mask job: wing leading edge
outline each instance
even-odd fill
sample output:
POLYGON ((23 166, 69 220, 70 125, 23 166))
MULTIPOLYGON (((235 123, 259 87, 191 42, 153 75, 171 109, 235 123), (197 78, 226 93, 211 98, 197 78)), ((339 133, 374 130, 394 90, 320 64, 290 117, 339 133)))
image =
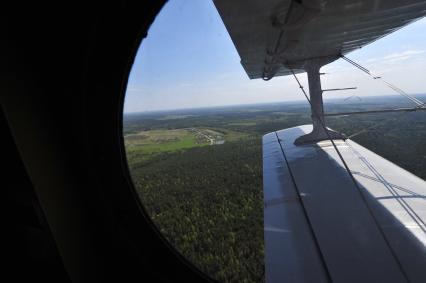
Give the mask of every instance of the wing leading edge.
POLYGON ((331 143, 327 141, 295 147, 294 141, 297 137, 312 130, 311 124, 266 134, 263 139, 265 268, 267 282, 407 282, 426 282, 426 201, 426 182, 350 140, 336 142, 338 147, 357 182, 357 187, 351 181, 331 143))

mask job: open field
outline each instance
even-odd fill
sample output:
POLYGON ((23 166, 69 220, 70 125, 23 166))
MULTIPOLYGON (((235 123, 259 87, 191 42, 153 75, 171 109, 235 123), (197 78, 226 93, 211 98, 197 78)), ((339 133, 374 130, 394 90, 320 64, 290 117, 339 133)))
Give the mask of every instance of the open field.
POLYGON ((170 153, 196 147, 222 144, 228 141, 235 141, 246 136, 246 134, 230 130, 223 129, 219 130, 204 128, 185 128, 181 129, 165 129, 141 131, 134 133, 125 135, 124 138, 129 165, 139 161, 147 161, 155 156, 155 155, 163 153, 170 153))

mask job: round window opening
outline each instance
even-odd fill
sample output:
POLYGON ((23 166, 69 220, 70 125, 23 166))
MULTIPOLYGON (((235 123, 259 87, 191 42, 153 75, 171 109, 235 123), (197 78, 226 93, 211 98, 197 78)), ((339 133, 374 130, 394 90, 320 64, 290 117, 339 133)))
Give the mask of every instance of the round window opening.
MULTIPOLYGON (((426 138, 426 111, 420 111, 422 101, 426 101, 424 78, 426 71, 426 38, 423 31, 426 26, 424 18, 376 41, 370 33, 363 34, 363 29, 353 29, 350 15, 357 16, 374 10, 366 4, 350 5, 343 9, 336 1, 313 1, 309 7, 302 1, 198 1, 170 0, 160 11, 139 48, 130 75, 125 98, 123 132, 128 163, 134 186, 146 211, 158 229, 177 251, 213 279, 223 282, 275 282, 294 276, 301 278, 307 275, 302 272, 327 245, 319 236, 321 232, 309 202, 309 194, 296 188, 304 179, 315 178, 315 171, 298 172, 294 160, 285 159, 286 146, 279 135, 280 130, 294 128, 309 129, 316 119, 339 134, 335 140, 347 137, 423 179, 426 179, 426 148, 423 143, 426 138), (419 111, 339 116, 322 116, 328 113, 341 113, 416 107, 419 111), (339 8, 342 15, 348 14, 339 26, 323 24, 324 15, 339 8), (320 79, 319 91, 324 104, 320 114, 312 104, 316 101, 313 80, 320 79), (314 250, 310 256, 309 245, 305 245, 302 253, 300 243, 310 241, 314 250), (294 186, 291 192, 286 181, 286 177, 294 186), (295 231, 304 225, 308 228, 305 232, 295 231), (362 46, 374 42, 357 51, 355 43, 362 46), (273 148, 271 139, 276 137, 277 147, 273 148), (307 53, 318 54, 315 58, 307 57, 307 53), (338 59, 341 51, 348 57, 338 59), (375 80, 371 78, 373 71, 378 74, 375 80), (307 93, 309 101, 304 96, 301 86, 307 93)), ((388 33, 383 25, 370 24, 378 36, 388 33)), ((314 145, 307 136, 299 147, 314 145)), ((312 280, 319 281, 326 272, 317 272, 312 280)), ((320 268, 327 269, 326 263, 318 261, 320 268)))

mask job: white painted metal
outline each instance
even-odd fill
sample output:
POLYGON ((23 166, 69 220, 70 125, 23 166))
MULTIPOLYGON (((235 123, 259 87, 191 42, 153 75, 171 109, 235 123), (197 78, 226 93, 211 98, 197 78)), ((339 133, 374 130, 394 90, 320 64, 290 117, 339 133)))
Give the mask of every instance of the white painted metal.
POLYGON ((272 133, 264 136, 263 141, 263 169, 264 191, 264 227, 265 249, 265 278, 266 282, 290 282, 294 283, 301 282, 329 282, 327 275, 317 244, 311 231, 310 224, 306 216, 297 191, 291 177, 275 133, 272 133))
POLYGON ((282 0, 213 0, 240 56, 242 65, 251 79, 284 75, 289 75, 289 66, 297 72, 303 72, 305 61, 312 58, 327 57, 329 62, 338 58, 340 54, 345 54, 362 47, 426 15, 426 1, 422 0, 306 0, 300 1, 282 0))
POLYGON ((311 116, 313 123, 313 129, 311 133, 299 137, 295 140, 295 144, 298 145, 315 142, 328 139, 343 138, 339 133, 326 129, 325 124, 322 93, 320 75, 319 70, 323 63, 324 65, 324 60, 320 59, 313 59, 305 62, 305 69, 308 75, 309 89, 310 102, 311 110, 311 116))
MULTIPOLYGON (((403 169, 350 140, 335 140, 338 148, 358 183, 358 187, 353 184, 330 141, 326 141, 300 146, 294 146, 294 139, 311 131, 312 125, 305 125, 264 135, 264 174, 266 282, 284 282, 291 276, 297 279, 289 282, 316 282, 307 280, 303 272, 312 267, 312 262, 300 260, 284 253, 279 257, 280 261, 269 267, 270 261, 276 261, 277 251, 290 246, 297 252, 301 243, 308 243, 313 248, 317 242, 318 253, 310 256, 324 261, 323 268, 334 282, 422 282, 426 282, 426 190, 426 182, 403 169), (293 191, 293 201, 274 201, 289 191, 293 191), (290 212, 290 205, 304 207, 305 215, 300 211, 290 212), (304 230, 304 234, 300 236, 300 225, 309 225, 313 230, 304 230), (281 236, 279 240, 270 238, 273 233, 281 236), (299 228, 297 238, 294 229, 299 228), (299 266, 292 269, 285 266, 299 266), (294 197, 294 190, 299 196, 294 197), (267 204, 273 202, 273 207, 267 204)), ((324 279, 324 271, 317 276, 324 279)))

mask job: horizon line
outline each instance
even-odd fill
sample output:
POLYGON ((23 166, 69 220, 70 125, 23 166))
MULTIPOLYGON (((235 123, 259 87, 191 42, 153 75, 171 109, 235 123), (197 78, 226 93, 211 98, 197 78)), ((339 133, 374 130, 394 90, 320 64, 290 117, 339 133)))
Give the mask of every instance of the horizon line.
MULTIPOLYGON (((164 109, 144 110, 127 112, 123 111, 123 115, 145 114, 162 112, 171 111, 178 111, 203 109, 222 108, 232 107, 245 106, 252 106, 261 105, 274 104, 297 103, 307 102, 303 99, 299 99, 297 100, 283 101, 261 102, 250 103, 234 104, 221 105, 209 106, 189 107, 175 108, 164 109)), ((367 98, 378 98, 392 96, 404 98, 404 97, 398 94, 389 94, 385 95, 381 95, 361 96, 367 98)), ((341 98, 331 97, 333 98, 324 98, 324 101, 337 100, 343 100, 348 98, 341 98)), ((426 95, 426 93, 417 93, 410 95, 417 96, 422 96, 426 95)), ((309 104, 306 105, 309 106, 309 104)))

